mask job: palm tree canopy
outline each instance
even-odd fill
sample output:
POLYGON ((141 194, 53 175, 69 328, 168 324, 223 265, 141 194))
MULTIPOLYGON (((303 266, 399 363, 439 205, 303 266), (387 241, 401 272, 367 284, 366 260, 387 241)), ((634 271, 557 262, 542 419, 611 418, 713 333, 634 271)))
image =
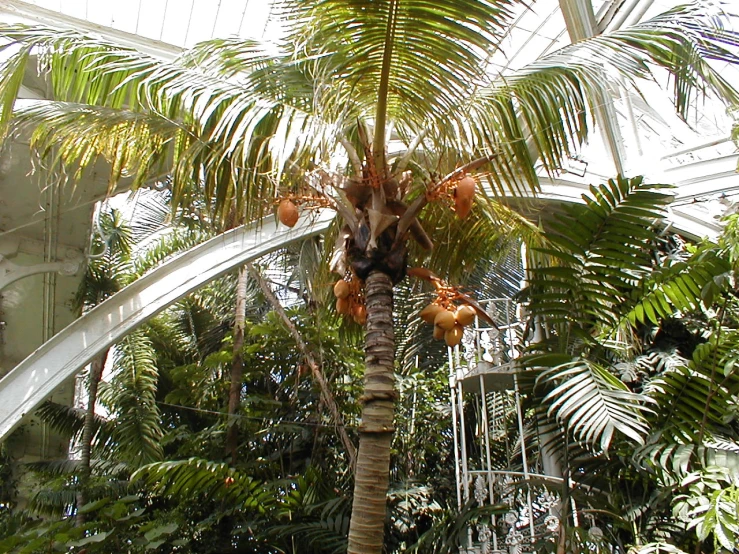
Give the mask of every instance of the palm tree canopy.
MULTIPOLYGON (((170 173, 176 201, 189 202, 193 186, 203 186, 218 216, 224 217, 234 198, 248 220, 270 210, 268 201, 291 187, 304 188, 305 171, 336 159, 338 144, 361 150, 358 122, 375 127, 374 150, 385 149, 391 136, 417 152, 416 161, 433 173, 487 155, 491 166, 489 180, 496 194, 536 188, 535 154, 551 172, 586 139, 592 123, 588 115, 598 103, 597 93, 615 81, 632 87, 661 66, 673 75, 676 108, 684 115, 695 92, 715 94, 729 105, 739 105, 739 95, 710 64, 714 60, 736 63, 737 34, 717 28, 715 16, 698 3, 681 7, 639 25, 584 40, 547 55, 513 73, 497 74, 488 62, 510 26, 516 2, 484 0, 430 2, 403 0, 337 2, 329 0, 312 3, 285 1, 278 4, 290 26, 275 55, 253 41, 217 40, 202 43, 170 63, 78 33, 12 26, 0 27, 15 49, 2 66, 0 128, 10 125, 11 107, 31 52, 39 55, 39 67, 48 73, 56 102, 17 109, 14 127, 34 127, 33 144, 46 154, 61 143, 55 155, 74 166, 86 167, 100 154, 112 164, 111 183, 132 174, 135 186, 164 173, 170 173)), ((421 173, 413 188, 417 193, 432 174, 421 173)))

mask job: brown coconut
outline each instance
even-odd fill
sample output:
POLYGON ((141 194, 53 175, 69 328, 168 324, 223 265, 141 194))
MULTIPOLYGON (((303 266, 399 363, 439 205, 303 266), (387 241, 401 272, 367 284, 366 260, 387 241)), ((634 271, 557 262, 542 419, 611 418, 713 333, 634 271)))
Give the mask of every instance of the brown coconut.
POLYGON ((455 314, 455 318, 457 323, 462 326, 466 326, 470 324, 474 321, 476 313, 475 309, 468 305, 462 305, 456 310, 455 314))
POLYGON ((463 220, 470 213, 475 194, 476 186, 475 180, 471 176, 466 176, 459 181, 454 191, 455 209, 458 216, 463 220))
POLYGON ((445 341, 448 346, 453 347, 457 345, 461 342, 463 335, 463 327, 460 325, 454 325, 452 329, 446 331, 444 335, 445 341))
POLYGON ((343 299, 347 298, 350 294, 350 287, 348 282, 340 278, 335 284, 333 290, 334 294, 337 299, 343 299))
POLYGON ((336 311, 341 315, 349 315, 351 310, 351 306, 348 298, 337 298, 336 305, 336 311))
POLYGON ((356 304, 353 310, 353 318, 356 323, 363 326, 366 322, 367 318, 367 314, 365 306, 360 304, 356 304))
POLYGON ((277 210, 278 219, 285 225, 292 228, 297 222, 299 218, 299 214, 297 206, 293 202, 288 199, 284 199, 279 204, 277 210))
POLYGON ((454 313, 448 310, 444 309, 435 316, 434 320, 434 324, 439 327, 447 331, 453 328, 456 322, 455 320, 454 313))
POLYGON ((441 305, 432 303, 427 306, 421 310, 420 314, 419 314, 422 320, 428 323, 433 324, 436 316, 438 313, 445 310, 441 305))
POLYGON ((433 338, 436 340, 440 340, 444 338, 445 336, 446 331, 440 327, 436 325, 434 325, 433 334, 433 338))

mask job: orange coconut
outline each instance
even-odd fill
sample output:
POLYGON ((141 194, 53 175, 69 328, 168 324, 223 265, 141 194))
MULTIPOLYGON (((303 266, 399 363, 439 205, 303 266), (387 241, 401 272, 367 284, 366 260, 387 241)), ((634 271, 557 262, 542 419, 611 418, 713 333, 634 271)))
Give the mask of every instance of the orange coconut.
POLYGON ((472 323, 474 320, 476 312, 474 308, 468 305, 462 305, 456 310, 455 314, 455 318, 457 323, 462 326, 466 326, 472 323))
POLYGON ((463 327, 460 325, 454 325, 451 329, 446 331, 444 335, 445 341, 448 346, 453 347, 457 345, 461 342, 463 334, 463 327))
POLYGON ((349 315, 351 311, 351 306, 348 298, 338 298, 336 302, 336 311, 341 315, 349 315))
POLYGON ((350 287, 348 282, 340 278, 335 284, 333 288, 334 295, 338 299, 343 299, 347 298, 350 294, 350 287))
POLYGON ((284 199, 279 204, 277 210, 278 219, 285 225, 289 227, 294 227, 299 218, 299 213, 296 205, 290 199, 284 199))
POLYGON ((455 209, 458 216, 463 219, 468 215, 471 209, 475 194, 476 186, 475 180, 471 176, 466 176, 459 181, 454 191, 455 209))
POLYGON ((436 316, 438 313, 445 310, 441 305, 432 303, 422 309, 419 315, 423 321, 428 323, 433 324, 436 316))
POLYGON ((353 318, 356 323, 363 326, 366 322, 367 318, 367 314, 365 306, 361 304, 354 305, 353 314, 353 318))
POLYGON ((439 327, 447 331, 453 328, 456 322, 455 320, 454 313, 445 309, 439 312, 438 312, 434 319, 434 324, 439 327))

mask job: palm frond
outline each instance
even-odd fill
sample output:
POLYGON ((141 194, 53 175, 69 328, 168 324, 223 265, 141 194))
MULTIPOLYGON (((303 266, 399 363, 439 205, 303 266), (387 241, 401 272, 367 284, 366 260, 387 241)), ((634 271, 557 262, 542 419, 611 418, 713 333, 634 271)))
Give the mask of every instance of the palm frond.
MULTIPOLYGON (((615 432, 618 431, 639 444, 643 444, 648 427, 644 412, 648 397, 632 392, 605 368, 589 360, 583 359, 575 359, 570 362, 556 365, 542 372, 538 379, 541 384, 550 384, 555 386, 543 400, 549 405, 548 414, 556 416, 575 437, 604 451, 608 449, 615 432)), ((540 364, 546 357, 541 357, 540 364)))
POLYGON ((673 483, 679 483, 688 473, 713 466, 725 468, 734 475, 739 475, 739 444, 734 441, 720 438, 716 438, 703 444, 682 444, 673 442, 669 437, 658 436, 648 443, 634 451, 633 459, 638 465, 648 464, 655 470, 668 475, 664 477, 669 483, 670 478, 673 483))
MULTIPOLYGON (((702 303, 710 307, 716 291, 721 290, 717 283, 723 281, 717 278, 730 272, 731 266, 725 257, 713 247, 698 252, 685 261, 681 261, 652 271, 648 277, 643 281, 639 290, 635 290, 633 296, 639 299, 631 310, 623 316, 632 324, 650 322, 656 325, 664 318, 672 316, 676 310, 685 313, 698 309, 702 303)), ((728 280, 724 279, 723 282, 728 285, 728 280)))
MULTIPOLYGON (((323 142, 333 131, 303 109, 284 101, 286 96, 276 98, 258 94, 265 92, 176 63, 167 63, 138 52, 70 31, 63 32, 42 28, 0 25, 0 34, 25 48, 32 47, 39 53, 39 68, 49 73, 57 100, 85 104, 132 113, 127 117, 169 128, 167 158, 173 182, 173 204, 180 205, 189 203, 193 185, 201 185, 220 219, 225 219, 232 198, 237 201, 237 213, 263 214, 268 206, 257 200, 274 197, 276 188, 293 158, 323 142)), ((74 150, 77 162, 91 163, 98 152, 82 144, 74 150)), ((133 127, 129 127, 128 142, 122 137, 115 139, 133 149, 134 136, 151 131, 148 126, 133 127)), ((133 157, 113 157, 113 177, 118 177, 122 162, 135 163, 133 157)), ((79 128, 68 144, 84 141, 84 135, 79 128)), ((152 161, 152 149, 148 148, 141 162, 145 165, 152 161)), ((162 140, 162 136, 152 132, 151 139, 162 140)), ((0 86, 0 94, 7 94, 0 86)))
POLYGON ((154 493, 183 500, 190 499, 207 498, 211 500, 226 502, 229 506, 258 511, 264 510, 274 499, 271 491, 267 490, 263 484, 225 464, 197 458, 191 458, 186 460, 160 462, 143 466, 132 475, 132 482, 141 481, 154 493))
POLYGON ((339 554, 346 551, 351 505, 349 498, 339 497, 307 506, 306 513, 302 515, 294 514, 295 521, 287 524, 276 526, 269 532, 284 541, 287 536, 293 538, 317 552, 327 552, 333 554, 339 554))
POLYGON ((159 410, 156 404, 156 395, 158 379, 158 370, 156 366, 156 355, 149 340, 140 328, 129 335, 116 345, 114 352, 114 366, 115 376, 110 384, 101 383, 100 399, 115 415, 114 438, 118 444, 118 449, 124 458, 136 464, 162 459, 162 450, 160 442, 163 434, 160 424, 159 410))
POLYGON ((0 88, 0 143, 6 138, 9 127, 15 102, 25 75, 25 71, 31 48, 30 46, 26 45, 20 48, 14 55, 6 56, 6 51, 10 45, 3 45, 0 49, 2 56, 2 62, 0 62, 0 80, 3 84, 0 88))
MULTIPOLYGON (((84 425, 85 411, 74 407, 47 401, 38 408, 36 415, 43 421, 48 424, 54 429, 65 436, 68 436, 77 440, 81 437, 82 430, 84 425)), ((96 414, 93 425, 93 441, 97 444, 102 446, 106 444, 110 441, 113 430, 113 424, 109 421, 96 414)))
POLYGON ((522 191, 524 184, 535 188, 538 180, 532 171, 533 161, 526 147, 526 141, 531 139, 543 165, 551 174, 562 168, 563 160, 575 153, 585 140, 590 130, 588 114, 594 119, 595 109, 602 101, 601 91, 609 89, 615 81, 639 92, 639 81, 655 79, 653 69, 666 69, 673 81, 676 110, 686 118, 691 99, 698 93, 712 95, 730 106, 739 105, 739 92, 729 84, 709 62, 716 60, 737 64, 739 60, 736 49, 739 44, 739 33, 720 27, 721 16, 697 3, 679 7, 632 27, 578 42, 542 57, 517 71, 494 77, 490 85, 481 88, 461 106, 445 114, 449 121, 442 122, 436 134, 463 150, 493 152, 491 182, 494 191, 501 193, 522 191))
POLYGON ((151 113, 142 113, 123 109, 62 102, 34 101, 30 104, 24 104, 14 111, 12 125, 14 132, 21 132, 24 128, 32 129, 30 143, 39 156, 47 158, 51 163, 60 162, 68 169, 73 170, 72 178, 75 183, 82 177, 83 172, 95 162, 99 156, 110 163, 108 192, 112 193, 123 177, 131 178, 131 186, 137 189, 154 175, 163 173, 172 154, 171 145, 191 142, 192 138, 186 129, 172 121, 151 113))
POLYGON ((347 121, 357 117, 374 118, 376 105, 381 99, 383 76, 386 80, 388 121, 404 121, 422 130, 429 115, 435 112, 448 112, 485 79, 484 70, 486 57, 495 49, 512 17, 512 7, 519 2, 511 0, 493 2, 488 0, 442 1, 431 4, 421 0, 398 1, 393 0, 346 2, 335 0, 323 0, 309 4, 292 1, 282 2, 282 10, 290 20, 291 39, 298 45, 298 51, 306 50, 317 56, 316 66, 325 85, 332 84, 319 102, 327 107, 348 104, 356 107, 349 112, 347 121))
POLYGON ((630 299, 629 293, 650 269, 649 245, 658 238, 653 224, 664 216, 664 207, 671 197, 658 191, 662 185, 646 185, 641 178, 628 179, 620 178, 598 187, 591 187, 590 195, 584 195, 585 205, 564 206, 564 214, 556 216, 549 224, 553 231, 546 235, 551 246, 533 250, 550 257, 553 263, 543 267, 532 267, 529 290, 525 292, 531 297, 530 309, 533 315, 538 316, 553 326, 563 325, 574 330, 581 329, 584 337, 590 334, 591 326, 616 324, 630 299))
POLYGON ((179 227, 173 229, 157 238, 149 240, 144 252, 134 260, 133 274, 137 276, 141 276, 161 263, 165 260, 181 252, 185 251, 210 238, 212 234, 206 231, 193 231, 179 227))
POLYGON ((708 341, 696 347, 688 364, 671 367, 645 385, 644 392, 662 408, 654 416, 654 428, 660 428, 665 436, 670 436, 675 443, 695 443, 700 438, 721 435, 726 425, 726 418, 732 413, 736 395, 739 391, 739 374, 737 370, 737 349, 739 345, 739 331, 723 329, 721 333, 714 333, 708 341))
MULTIPOLYGON (((26 467, 32 471, 54 477, 74 475, 80 470, 80 460, 70 459, 62 460, 44 460, 25 464, 26 467)), ((130 469, 128 465, 123 463, 97 458, 93 458, 90 463, 93 475, 104 475, 110 477, 126 478, 128 476, 130 469)))

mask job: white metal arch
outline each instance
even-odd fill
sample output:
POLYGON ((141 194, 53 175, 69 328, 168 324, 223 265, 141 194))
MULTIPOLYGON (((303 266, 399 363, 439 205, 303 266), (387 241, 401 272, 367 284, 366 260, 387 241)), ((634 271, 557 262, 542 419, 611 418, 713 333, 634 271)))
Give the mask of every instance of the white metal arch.
POLYGON ((293 242, 325 232, 335 215, 331 210, 325 210, 310 218, 305 217, 292 229, 277 225, 271 218, 253 226, 238 228, 216 237, 174 258, 128 286, 65 328, 40 347, 0 380, 0 442, 11 432, 67 379, 79 371, 95 356, 165 308, 192 291, 233 269, 293 242))

